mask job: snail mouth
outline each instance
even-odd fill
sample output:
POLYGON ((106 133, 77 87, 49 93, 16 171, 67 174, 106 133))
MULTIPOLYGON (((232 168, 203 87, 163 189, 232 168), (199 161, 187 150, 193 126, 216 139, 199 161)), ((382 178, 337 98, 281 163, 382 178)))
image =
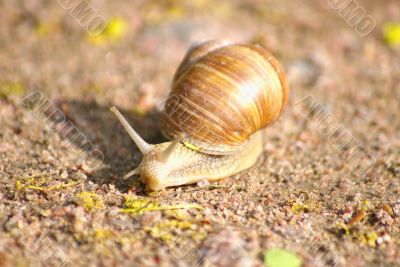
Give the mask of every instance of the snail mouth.
POLYGON ((155 191, 163 190, 165 188, 161 182, 161 180, 156 178, 156 177, 145 175, 141 174, 143 175, 140 175, 140 181, 145 184, 148 188, 149 189, 155 191))

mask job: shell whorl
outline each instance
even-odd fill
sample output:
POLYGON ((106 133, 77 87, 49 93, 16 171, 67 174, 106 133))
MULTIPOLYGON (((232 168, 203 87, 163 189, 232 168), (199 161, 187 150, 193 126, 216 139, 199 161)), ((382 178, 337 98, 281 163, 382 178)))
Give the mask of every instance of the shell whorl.
POLYGON ((219 155, 230 154, 241 149, 248 140, 250 135, 276 120, 286 105, 288 90, 283 69, 275 58, 265 49, 257 45, 243 44, 234 44, 218 41, 209 41, 191 48, 180 65, 174 77, 171 92, 166 102, 161 118, 161 128, 164 135, 173 140, 179 138, 190 147, 205 153, 219 155))

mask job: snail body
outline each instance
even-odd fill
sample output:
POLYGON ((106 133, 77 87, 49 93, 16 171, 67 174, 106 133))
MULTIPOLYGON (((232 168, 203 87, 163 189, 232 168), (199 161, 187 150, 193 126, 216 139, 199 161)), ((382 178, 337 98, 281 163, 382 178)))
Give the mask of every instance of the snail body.
POLYGON ((139 173, 141 181, 145 183, 150 190, 162 190, 166 187, 195 183, 202 180, 214 181, 240 172, 252 166, 263 151, 262 129, 277 119, 286 105, 288 90, 283 70, 276 59, 266 50, 260 46, 244 44, 234 44, 218 41, 209 41, 191 48, 178 68, 173 80, 171 92, 165 103, 165 108, 161 115, 161 132, 172 141, 154 145, 147 144, 132 128, 115 107, 111 108, 142 152, 143 158, 139 166, 124 177, 128 177, 139 173))

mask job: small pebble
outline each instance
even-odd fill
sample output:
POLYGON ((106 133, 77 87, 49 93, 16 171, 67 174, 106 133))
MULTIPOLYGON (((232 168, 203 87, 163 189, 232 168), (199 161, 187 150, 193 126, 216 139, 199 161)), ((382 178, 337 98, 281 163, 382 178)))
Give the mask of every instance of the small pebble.
POLYGON ((87 175, 83 174, 85 173, 77 172, 76 174, 79 179, 86 180, 87 179, 87 175))
POLYGON ((382 236, 378 237, 376 241, 378 245, 382 245, 380 244, 385 243, 390 242, 391 238, 389 234, 385 233, 382 236))
POLYGON ((68 172, 67 171, 63 171, 60 176, 62 179, 67 179, 68 177, 68 172))
POLYGON ((162 213, 159 211, 152 211, 150 212, 146 212, 143 216, 141 220, 142 225, 147 226, 149 226, 160 220, 162 216, 162 213))
POLYGON ((392 207, 394 215, 397 215, 395 216, 400 217, 400 200, 398 200, 392 207))
POLYGON ((218 233, 211 235, 206 239, 204 243, 204 247, 205 257, 210 264, 217 266, 235 266, 239 267, 254 266, 255 263, 253 259, 249 254, 245 246, 246 244, 244 240, 235 232, 229 229, 226 229, 218 233))
POLYGON ((120 212, 120 208, 116 207, 112 207, 107 213, 107 216, 112 217, 116 217, 120 212))
POLYGON ((86 220, 85 215, 85 211, 83 207, 77 207, 74 212, 74 220, 73 227, 75 232, 82 232, 85 228, 85 224, 86 220))
POLYGON ((379 209, 375 214, 376 217, 381 224, 386 225, 392 225, 393 223, 393 219, 387 212, 382 209, 379 209))
POLYGON ((202 187, 208 186, 210 183, 207 179, 204 179, 202 180, 198 182, 197 181, 197 186, 202 187))
POLYGON ((77 167, 81 170, 82 170, 85 175, 90 175, 92 172, 91 168, 84 162, 77 167))
POLYGON ((352 218, 353 210, 351 207, 347 207, 343 210, 342 219, 346 222, 347 222, 352 218))

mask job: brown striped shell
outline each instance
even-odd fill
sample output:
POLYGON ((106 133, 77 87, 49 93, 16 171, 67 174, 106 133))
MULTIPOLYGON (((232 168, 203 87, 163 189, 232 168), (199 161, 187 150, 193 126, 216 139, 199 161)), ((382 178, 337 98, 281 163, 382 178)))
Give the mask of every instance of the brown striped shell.
POLYGON ((265 49, 257 45, 245 44, 231 44, 219 41, 209 41, 193 47, 189 50, 179 67, 174 77, 171 92, 166 102, 161 118, 161 129, 164 135, 172 140, 180 138, 187 146, 205 153, 219 155, 230 154, 241 149, 252 134, 276 120, 286 105, 288 90, 283 69, 275 58, 265 49))

